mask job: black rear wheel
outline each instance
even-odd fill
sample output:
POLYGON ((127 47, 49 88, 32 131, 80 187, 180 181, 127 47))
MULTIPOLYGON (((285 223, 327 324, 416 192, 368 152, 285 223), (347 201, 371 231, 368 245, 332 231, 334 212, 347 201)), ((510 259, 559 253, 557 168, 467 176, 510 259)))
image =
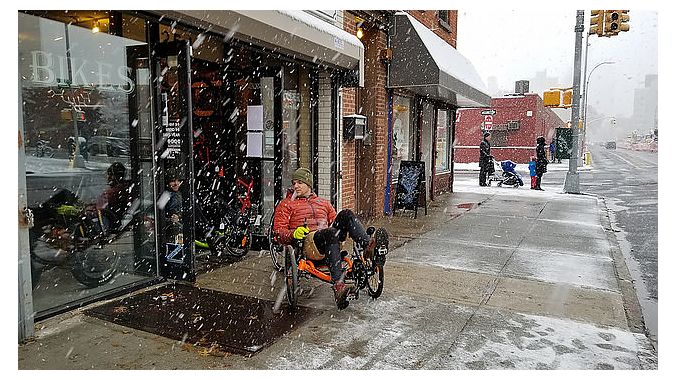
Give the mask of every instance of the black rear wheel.
POLYGON ((290 308, 294 309, 297 305, 298 285, 298 265, 293 248, 287 247, 285 249, 284 262, 284 266, 286 286, 287 301, 290 308))

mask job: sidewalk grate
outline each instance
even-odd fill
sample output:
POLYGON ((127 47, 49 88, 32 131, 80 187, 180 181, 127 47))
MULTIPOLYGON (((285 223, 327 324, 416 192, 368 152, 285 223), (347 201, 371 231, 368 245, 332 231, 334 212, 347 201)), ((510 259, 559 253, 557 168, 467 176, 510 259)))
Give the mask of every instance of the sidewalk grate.
POLYGON ((121 325, 206 348, 210 354, 227 352, 251 356, 306 321, 320 314, 318 310, 299 306, 294 312, 283 307, 276 312, 272 311, 275 302, 181 284, 171 284, 86 310, 85 314, 121 325))

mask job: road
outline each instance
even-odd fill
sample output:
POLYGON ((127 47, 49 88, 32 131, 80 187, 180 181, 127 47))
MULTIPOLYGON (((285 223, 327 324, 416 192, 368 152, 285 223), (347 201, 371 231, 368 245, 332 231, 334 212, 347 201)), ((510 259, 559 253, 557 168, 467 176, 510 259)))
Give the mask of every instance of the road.
POLYGON ((649 334, 652 340, 657 341, 658 332, 657 313, 658 286, 658 153, 632 151, 621 149, 609 150, 596 146, 592 146, 592 171, 580 174, 581 192, 594 194, 604 197, 614 217, 613 227, 620 230, 617 234, 624 255, 632 276, 649 334))

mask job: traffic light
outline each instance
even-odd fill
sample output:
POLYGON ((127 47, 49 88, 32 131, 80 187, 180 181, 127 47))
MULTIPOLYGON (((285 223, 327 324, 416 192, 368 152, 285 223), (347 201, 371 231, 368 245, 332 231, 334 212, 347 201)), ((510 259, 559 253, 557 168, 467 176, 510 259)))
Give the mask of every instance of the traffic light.
POLYGON ((543 97, 543 105, 546 107, 556 107, 556 108, 560 107, 561 95, 561 91, 557 89, 552 89, 554 90, 545 91, 543 97))
POLYGON ((572 89, 568 89, 564 91, 563 96, 563 106, 564 108, 568 108, 572 107, 573 91, 572 89))
POLYGON ((621 14, 619 10, 609 10, 605 12, 604 31, 603 35, 608 37, 616 35, 619 33, 620 29, 619 29, 621 14))
POLYGON ((619 30, 620 32, 624 32, 629 31, 630 28, 628 22, 630 19, 629 14, 628 16, 629 10, 621 10, 620 12, 619 25, 619 30))
POLYGON ((590 25, 589 34, 597 34, 597 36, 603 36, 604 16, 604 10, 592 10, 591 13, 590 25))

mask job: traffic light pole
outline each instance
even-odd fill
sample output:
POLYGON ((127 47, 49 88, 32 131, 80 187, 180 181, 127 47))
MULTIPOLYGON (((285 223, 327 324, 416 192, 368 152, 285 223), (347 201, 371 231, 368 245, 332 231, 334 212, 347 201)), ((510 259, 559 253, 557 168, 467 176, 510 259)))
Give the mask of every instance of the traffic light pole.
POLYGON ((580 96, 581 63, 583 34, 584 28, 584 10, 578 10, 577 13, 575 31, 576 32, 575 41, 574 69, 573 76, 573 100, 571 116, 571 120, 573 132, 572 135, 572 148, 570 154, 569 165, 569 169, 566 176, 564 187, 564 192, 569 193, 579 194, 579 173, 577 173, 578 151, 578 147, 580 131, 579 126, 580 96))
POLYGON ((588 55, 589 47, 589 33, 587 33, 585 40, 585 57, 584 68, 582 78, 585 82, 583 90, 583 95, 581 95, 583 99, 582 106, 581 105, 582 111, 583 128, 582 131, 582 145, 581 147, 583 155, 587 144, 586 134, 587 116, 587 91, 588 93, 587 85, 588 87, 587 74, 588 55))

